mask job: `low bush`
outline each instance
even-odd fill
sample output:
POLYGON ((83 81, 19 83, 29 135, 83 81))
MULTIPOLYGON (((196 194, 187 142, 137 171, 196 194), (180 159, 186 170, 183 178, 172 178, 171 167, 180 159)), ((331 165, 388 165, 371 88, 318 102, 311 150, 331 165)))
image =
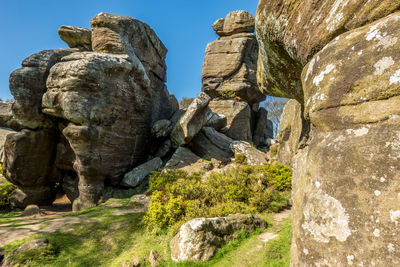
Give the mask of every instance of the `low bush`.
POLYGON ((3 209, 9 206, 9 203, 11 194, 16 187, 11 183, 4 179, 5 180, 0 181, 0 209, 3 209))
POLYGON ((205 178, 198 174, 188 175, 185 171, 172 169, 154 172, 150 177, 149 183, 150 187, 149 191, 152 195, 149 208, 144 218, 147 228, 156 232, 169 227, 174 231, 184 222, 197 217, 208 217, 225 216, 235 213, 254 213, 268 211, 277 212, 288 206, 291 186, 291 171, 288 166, 266 164, 261 166, 254 166, 242 165, 224 173, 215 173, 205 178))

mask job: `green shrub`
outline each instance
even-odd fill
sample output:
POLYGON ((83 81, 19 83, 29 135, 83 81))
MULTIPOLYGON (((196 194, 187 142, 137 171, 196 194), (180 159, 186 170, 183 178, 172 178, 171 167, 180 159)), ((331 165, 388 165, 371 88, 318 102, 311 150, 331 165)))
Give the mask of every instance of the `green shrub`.
POLYGON ((247 163, 247 159, 245 155, 243 154, 237 153, 239 154, 235 154, 235 162, 238 164, 245 164, 247 163))
POLYGON ((267 211, 277 212, 288 206, 290 192, 291 172, 288 166, 266 164, 261 166, 254 166, 244 165, 223 173, 215 173, 203 179, 200 174, 188 175, 185 171, 172 169, 154 172, 150 177, 150 187, 149 191, 152 195, 149 208, 144 218, 145 223, 148 229, 158 231, 170 227, 174 231, 184 222, 197 217, 214 217, 225 216, 235 213, 253 213, 267 211))
POLYGON ((16 187, 11 183, 6 180, 4 182, 0 182, 0 209, 2 209, 6 208, 9 204, 11 194, 16 187))

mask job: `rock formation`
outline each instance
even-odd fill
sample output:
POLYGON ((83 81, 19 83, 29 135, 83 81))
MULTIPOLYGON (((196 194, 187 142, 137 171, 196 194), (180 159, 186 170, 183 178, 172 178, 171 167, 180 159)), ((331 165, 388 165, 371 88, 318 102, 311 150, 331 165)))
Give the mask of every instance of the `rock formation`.
POLYGON ((42 201, 52 200, 52 183, 63 181, 64 176, 78 179, 79 196, 74 201, 74 209, 78 210, 95 205, 101 200, 105 182, 115 185, 119 184, 125 173, 147 159, 147 148, 151 138, 150 130, 153 123, 162 119, 169 119, 178 108, 177 100, 165 90, 166 72, 165 58, 167 50, 151 28, 146 24, 133 18, 101 13, 91 20, 92 31, 76 27, 62 26, 59 31, 60 36, 72 49, 47 50, 33 55, 23 62, 23 68, 15 71, 10 78, 10 88, 16 100, 13 109, 14 116, 26 130, 7 136, 4 174, 8 179, 19 186, 19 192, 26 197, 14 198, 14 205, 22 207, 32 203, 37 204, 39 194, 42 201))
POLYGON ((215 31, 221 38, 207 45, 202 74, 202 90, 214 98, 219 97, 232 98, 237 97, 251 103, 249 104, 257 103, 265 99, 265 96, 259 91, 256 78, 258 45, 254 32, 254 16, 245 11, 235 11, 228 14, 226 18, 217 20, 213 25, 215 31))
POLYGON ((253 215, 247 214, 234 214, 226 217, 216 218, 200 218, 194 219, 186 223, 181 226, 177 235, 170 241, 171 255, 172 259, 177 262, 186 261, 206 261, 212 258, 220 247, 233 238, 234 233, 240 230, 243 230, 249 233, 259 228, 264 229, 267 225, 265 221, 253 215))
MULTIPOLYGON (((271 1, 261 0, 258 7, 256 22, 260 46, 258 81, 263 91, 272 95, 296 98, 302 106, 303 128, 309 129, 291 161, 293 166, 293 202, 291 266, 396 266, 400 264, 400 235, 398 225, 400 218, 399 185, 400 170, 398 162, 400 153, 399 121, 400 69, 399 49, 400 17, 398 1, 319 1, 305 0, 297 1, 275 0, 271 1)), ((299 121, 288 124, 295 125, 299 121)))
POLYGON ((23 62, 23 67, 13 72, 10 78, 10 88, 15 98, 11 119, 19 131, 6 135, 4 173, 6 178, 18 186, 10 202, 20 208, 30 204, 42 204, 51 203, 55 196, 55 184, 59 184, 73 204, 73 210, 79 210, 96 205, 104 200, 105 184, 109 187, 135 187, 142 183, 151 172, 163 167, 184 169, 190 172, 207 171, 222 167, 231 162, 236 153, 245 154, 250 164, 261 164, 267 162, 267 155, 242 140, 253 141, 260 147, 267 147, 269 123, 266 110, 259 107, 259 102, 265 98, 257 87, 256 78, 257 44, 254 33, 254 17, 247 12, 237 11, 227 15, 221 28, 215 26, 221 38, 209 45, 205 59, 203 75, 203 90, 185 110, 179 110, 178 102, 166 89, 166 68, 165 59, 167 50, 152 29, 146 24, 133 18, 101 13, 91 19, 91 30, 73 26, 60 26, 59 36, 69 45, 70 49, 47 50, 34 54, 23 62))

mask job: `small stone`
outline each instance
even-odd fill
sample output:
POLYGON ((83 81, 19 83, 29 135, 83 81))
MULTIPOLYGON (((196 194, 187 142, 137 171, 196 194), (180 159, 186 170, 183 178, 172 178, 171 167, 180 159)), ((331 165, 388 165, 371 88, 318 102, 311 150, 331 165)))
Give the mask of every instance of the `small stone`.
POLYGON ((159 252, 155 250, 151 250, 149 257, 149 260, 150 264, 152 267, 156 267, 160 266, 161 258, 161 256, 159 252))
POLYGON ((29 205, 24 209, 23 214, 23 216, 27 216, 40 215, 40 208, 36 205, 29 205))

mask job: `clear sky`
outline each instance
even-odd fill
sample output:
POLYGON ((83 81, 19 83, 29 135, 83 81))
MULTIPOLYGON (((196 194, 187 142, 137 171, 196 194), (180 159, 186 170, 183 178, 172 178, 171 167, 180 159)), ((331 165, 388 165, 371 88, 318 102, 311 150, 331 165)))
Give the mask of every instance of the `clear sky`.
POLYGON ((66 44, 58 37, 57 31, 60 25, 78 26, 89 28, 90 19, 100 12, 105 12, 134 17, 147 23, 152 27, 168 49, 167 61, 168 73, 167 83, 169 91, 175 94, 179 101, 183 96, 192 97, 201 92, 201 73, 206 44, 218 38, 210 26, 214 21, 232 11, 237 10, 246 10, 254 14, 259 0, 104 0, 71 0, 67 1, 47 0, 0 0, 0 52, 0 96, 3 100, 12 98, 8 82, 10 73, 15 69, 19 68, 23 59, 36 52, 47 49, 67 48, 66 44))

